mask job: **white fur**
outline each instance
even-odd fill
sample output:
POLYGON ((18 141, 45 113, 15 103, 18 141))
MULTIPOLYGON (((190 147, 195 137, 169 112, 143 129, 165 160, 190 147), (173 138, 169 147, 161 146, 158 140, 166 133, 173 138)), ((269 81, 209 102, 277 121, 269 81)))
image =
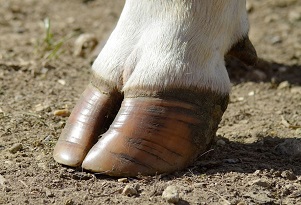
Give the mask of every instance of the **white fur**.
POLYGON ((93 65, 94 72, 103 79, 116 84, 117 87, 126 91, 134 87, 139 87, 148 90, 156 91, 168 88, 177 87, 187 88, 191 86, 202 88, 208 88, 221 93, 229 93, 230 89, 230 81, 224 63, 224 55, 234 43, 247 34, 249 26, 245 6, 245 0, 127 0, 117 26, 111 35, 107 43, 93 65))

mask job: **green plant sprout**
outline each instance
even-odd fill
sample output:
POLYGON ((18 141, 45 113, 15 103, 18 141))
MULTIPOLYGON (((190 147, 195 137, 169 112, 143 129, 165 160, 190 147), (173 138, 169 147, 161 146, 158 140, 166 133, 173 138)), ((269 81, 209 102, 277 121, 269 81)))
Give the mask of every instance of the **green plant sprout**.
POLYGON ((44 39, 43 40, 43 51, 47 53, 44 56, 45 59, 50 59, 58 56, 62 46, 64 45, 64 43, 76 35, 76 33, 73 33, 69 35, 64 36, 64 37, 57 41, 54 40, 54 36, 51 30, 51 22, 49 18, 45 18, 43 22, 44 23, 45 35, 44 39))

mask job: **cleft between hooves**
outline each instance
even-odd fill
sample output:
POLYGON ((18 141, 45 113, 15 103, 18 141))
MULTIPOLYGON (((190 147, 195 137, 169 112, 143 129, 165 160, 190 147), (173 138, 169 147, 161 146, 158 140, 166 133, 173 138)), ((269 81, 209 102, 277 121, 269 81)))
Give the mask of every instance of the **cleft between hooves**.
POLYGON ((221 95, 208 91, 193 92, 180 90, 158 93, 154 96, 135 96, 127 95, 123 101, 119 111, 115 119, 107 132, 103 134, 101 139, 93 146, 85 158, 82 165, 83 168, 94 172, 103 173, 114 176, 123 176, 152 175, 163 173, 167 173, 183 169, 193 162, 198 155, 208 150, 213 139, 219 123, 228 103, 228 95, 221 95))

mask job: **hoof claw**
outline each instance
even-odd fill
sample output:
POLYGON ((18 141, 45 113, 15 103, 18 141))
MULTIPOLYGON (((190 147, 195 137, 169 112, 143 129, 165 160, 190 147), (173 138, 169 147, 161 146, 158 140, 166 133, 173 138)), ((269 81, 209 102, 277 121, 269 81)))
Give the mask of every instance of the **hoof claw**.
POLYGON ((228 96, 219 96, 211 92, 203 93, 200 98, 205 97, 204 102, 198 99, 197 103, 191 102, 182 99, 178 100, 176 96, 172 98, 169 95, 166 99, 159 97, 145 97, 125 98, 122 103, 119 111, 109 129, 103 134, 96 144, 97 139, 103 126, 104 117, 112 107, 108 105, 111 103, 110 96, 99 93, 97 89, 90 86, 85 92, 81 100, 75 108, 71 115, 63 132, 54 150, 54 159, 60 163, 71 166, 77 166, 81 165, 84 169, 113 176, 125 176, 150 175, 173 172, 185 168, 195 160, 198 155, 206 151, 209 147, 215 134, 219 122, 226 108, 228 96))
POLYGON ((105 122, 107 119, 111 111, 115 108, 114 105, 118 104, 119 98, 115 95, 109 95, 101 93, 99 90, 91 85, 89 85, 82 95, 82 97, 74 108, 58 141, 54 149, 53 157, 56 161, 60 163, 68 166, 75 167, 80 166, 86 155, 91 148, 97 141, 98 138, 103 130, 105 122))
POLYGON ((82 162, 83 161, 85 157, 87 152, 86 148, 78 144, 66 141, 61 141, 56 145, 54 154, 53 156, 56 161, 61 164, 67 165, 72 167, 76 167, 81 166, 82 162))
POLYGON ((146 175, 151 175, 179 170, 191 163, 195 158, 200 150, 205 150, 207 147, 198 147, 193 140, 191 134, 198 124, 201 123, 198 117, 195 113, 196 106, 188 105, 190 104, 174 101, 143 97, 138 98, 129 98, 124 100, 116 117, 110 128, 92 148, 87 155, 83 163, 83 168, 95 172, 104 172, 109 175, 114 175, 135 176, 139 174, 146 175))

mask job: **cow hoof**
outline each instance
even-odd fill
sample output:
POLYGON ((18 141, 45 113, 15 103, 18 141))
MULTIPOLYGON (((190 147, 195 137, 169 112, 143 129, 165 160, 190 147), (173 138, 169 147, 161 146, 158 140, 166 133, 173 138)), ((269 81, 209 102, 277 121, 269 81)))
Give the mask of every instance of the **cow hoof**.
POLYGON ((84 160, 82 166, 84 169, 113 176, 124 176, 153 175, 163 173, 168 173, 183 169, 193 162, 199 154, 205 152, 210 145, 217 129, 219 123, 228 103, 228 96, 221 96, 211 92, 207 92, 198 96, 197 102, 191 102, 175 97, 170 98, 146 97, 125 98, 115 119, 107 132, 103 134, 99 141, 91 148, 84 160))
POLYGON ((80 166, 86 155, 91 148, 96 142, 103 129, 105 122, 110 114, 110 112, 116 108, 115 105, 118 104, 118 97, 115 95, 102 93, 98 89, 91 85, 90 84, 83 93, 81 98, 73 110, 59 139, 54 149, 53 157, 56 161, 60 163, 68 166, 75 167, 80 166))
POLYGON ((171 172, 183 169, 194 161, 199 154, 205 152, 211 143, 223 114, 226 109, 228 101, 228 95, 221 95, 208 91, 192 92, 188 92, 184 90, 168 92, 163 93, 162 95, 134 97, 127 96, 122 102, 120 109, 119 108, 121 100, 120 95, 111 93, 105 94, 99 91, 96 87, 89 85, 73 110, 61 135, 55 147, 53 156, 56 161, 65 165, 75 167, 82 165, 84 169, 113 176, 125 176, 152 175, 171 172), (98 138, 104 130, 107 118, 113 110, 119 110, 109 129, 103 134, 98 141, 98 138))

